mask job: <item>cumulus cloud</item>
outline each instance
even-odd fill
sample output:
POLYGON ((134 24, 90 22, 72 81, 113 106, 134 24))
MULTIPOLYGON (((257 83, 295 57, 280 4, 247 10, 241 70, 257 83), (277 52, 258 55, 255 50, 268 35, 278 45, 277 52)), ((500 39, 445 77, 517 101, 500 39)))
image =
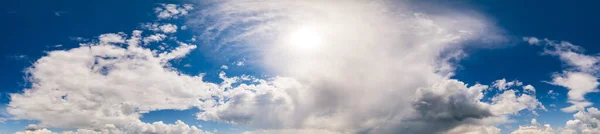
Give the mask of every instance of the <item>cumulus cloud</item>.
POLYGON ((177 32, 177 25, 171 24, 165 24, 160 26, 157 28, 164 33, 173 33, 177 32))
POLYGON ((223 65, 219 68, 222 69, 226 69, 224 70, 229 69, 229 67, 225 65, 223 65))
MULTIPOLYGON (((205 82, 200 75, 183 74, 171 66, 171 60, 183 58, 198 46, 181 42, 173 49, 153 50, 140 44, 146 39, 154 42, 154 37, 141 37, 141 31, 135 31, 129 36, 122 33, 100 35, 98 42, 67 50, 56 50, 39 59, 27 71, 33 86, 22 93, 11 94, 11 101, 7 109, 14 119, 37 120, 40 127, 80 128, 77 132, 138 133, 188 133, 205 132, 178 121, 174 124, 154 123, 143 123, 139 119, 142 114, 157 110, 198 108, 197 119, 242 125, 257 129, 256 133, 395 133, 403 132, 420 133, 498 133, 499 129, 493 126, 506 122, 510 116, 523 110, 545 109, 533 95, 527 93, 519 94, 507 87, 522 86, 521 81, 496 83, 492 87, 502 90, 489 101, 483 101, 484 91, 491 86, 478 84, 470 86, 458 80, 451 79, 455 66, 453 62, 465 56, 461 49, 469 41, 494 41, 502 38, 495 27, 483 17, 472 12, 464 13, 454 9, 439 13, 428 13, 414 3, 387 1, 366 1, 354 0, 339 2, 324 1, 226 0, 212 3, 187 20, 191 27, 201 32, 199 39, 220 54, 232 54, 232 50, 254 52, 256 56, 247 59, 262 61, 245 63, 262 63, 261 67, 279 76, 268 77, 263 79, 251 76, 227 76, 223 71, 219 75, 223 83, 205 82)), ((165 4, 156 10, 160 18, 174 18, 188 13, 180 10, 190 8, 165 4)), ((175 33, 177 25, 153 23, 141 26, 151 30, 166 33, 175 33)))
POLYGON ((496 80, 493 84, 493 86, 501 90, 505 90, 511 87, 515 86, 519 86, 523 85, 523 83, 517 80, 509 81, 508 81, 504 78, 502 79, 496 80))
POLYGON ((182 16, 186 15, 190 12, 189 11, 193 9, 193 5, 189 4, 180 5, 172 4, 160 4, 161 6, 154 9, 155 13, 157 14, 157 18, 161 19, 165 19, 178 18, 182 16))
POLYGON ((596 88, 599 84, 596 77, 590 74, 577 72, 566 72, 565 74, 561 75, 555 76, 552 82, 552 84, 554 84, 566 87, 570 89, 568 96, 570 100, 579 101, 583 101, 585 100, 584 95, 591 92, 597 92, 596 88))
MULTIPOLYGON (((140 27, 146 30, 149 30, 155 32, 161 32, 165 34, 169 34, 177 32, 178 26, 174 24, 166 23, 167 24, 155 23, 142 23, 140 27)), ((156 34, 157 36, 161 36, 162 35, 156 34)))
POLYGON ((417 93, 417 100, 413 104, 417 114, 419 114, 416 119, 407 120, 401 125, 420 123, 424 123, 421 125, 406 127, 407 129, 398 132, 425 133, 445 132, 435 129, 441 129, 443 130, 452 129, 448 132, 463 133, 494 133, 497 128, 494 127, 494 119, 500 119, 507 115, 515 114, 521 110, 528 109, 533 112, 537 109, 545 109, 541 103, 536 99, 527 94, 517 95, 514 90, 508 90, 493 98, 491 103, 482 102, 483 96, 483 92, 489 86, 478 84, 467 88, 464 83, 455 80, 451 80, 444 83, 439 83, 428 89, 420 89, 417 93), (430 126, 437 126, 431 129, 430 126))
MULTIPOLYGON (((325 1, 227 0, 213 3, 207 7, 203 7, 188 20, 189 26, 199 30, 199 39, 210 43, 208 47, 213 48, 220 54, 239 54, 240 50, 248 50, 259 55, 248 59, 259 59, 265 68, 287 78, 292 78, 294 84, 278 84, 281 80, 275 79, 270 87, 265 84, 254 85, 268 89, 247 86, 251 90, 238 88, 223 96, 228 102, 198 114, 198 118, 204 120, 214 120, 265 129, 299 129, 303 128, 322 129, 345 132, 357 132, 394 131, 400 129, 407 119, 416 119, 413 107, 417 89, 428 88, 438 83, 445 83, 453 73, 455 67, 450 61, 459 59, 465 55, 460 49, 465 41, 489 40, 493 37, 499 37, 494 26, 481 16, 452 10, 440 14, 426 13, 414 3, 391 1, 362 1, 354 0, 339 2, 325 1), (288 85, 283 88, 275 85, 288 85)), ((491 111, 484 110, 477 112, 480 107, 473 107, 476 113, 463 115, 467 118, 477 118, 491 116, 491 111)), ((430 131, 445 131, 462 123, 460 121, 447 123, 430 123, 441 127, 430 131)), ((433 108, 441 104, 432 104, 432 110, 450 110, 453 108, 433 108)), ((465 101, 465 107, 471 108, 471 102, 465 101)), ((435 101, 434 103, 442 103, 447 101, 435 101)), ((424 120, 423 125, 431 125, 424 120)), ((457 113, 456 117, 464 117, 457 113)))
POLYGON ((123 38, 124 34, 125 33, 110 33, 108 34, 103 34, 98 37, 100 42, 105 44, 108 43, 125 43, 125 39, 123 38))
POLYGON ((565 125, 564 133, 568 133, 568 132, 572 133, 585 134, 596 134, 600 133, 600 127, 599 129, 600 119, 600 112, 597 108, 593 107, 582 110, 581 110, 572 116, 576 119, 567 121, 565 125))
POLYGON ((564 62, 568 65, 572 67, 569 71, 579 71, 588 73, 592 73, 597 71, 598 69, 597 65, 600 60, 600 58, 596 56, 586 55, 584 54, 585 50, 580 46, 574 45, 569 42, 565 41, 558 41, 546 39, 540 40, 535 37, 523 37, 527 39, 528 43, 533 44, 539 44, 543 43, 545 48, 544 54, 552 55, 557 56, 564 62), (529 40, 537 40, 534 42, 528 41, 529 40))
POLYGON ((151 35, 143 38, 143 42, 147 44, 148 43, 154 42, 158 42, 163 41, 166 37, 166 35, 162 34, 153 34, 155 35, 151 35))
MULTIPOLYGON (((65 134, 126 134, 133 133, 154 134, 158 133, 163 134, 211 134, 211 132, 201 130, 194 126, 190 126, 178 120, 173 124, 164 124, 163 122, 145 123, 140 122, 134 123, 128 125, 124 128, 119 128, 112 124, 107 124, 101 128, 97 128, 92 130, 88 129, 78 129, 75 131, 64 131, 60 133, 65 134)), ((16 132, 16 134, 58 134, 58 132, 53 132, 45 128, 43 129, 39 129, 27 129, 24 131, 16 132)))
POLYGON ((15 134, 58 134, 47 129, 35 129, 33 130, 27 130, 23 131, 15 132, 15 134))
POLYGON ((534 92, 535 93, 536 91, 535 87, 534 87, 531 85, 525 85, 524 87, 523 85, 523 90, 531 92, 534 92))
MULTIPOLYGON (((574 120, 567 121, 564 129, 559 130, 560 133, 595 134, 600 133, 600 129, 598 127, 600 113, 597 108, 592 107, 586 108, 593 105, 593 103, 588 101, 585 97, 587 94, 600 91, 597 88, 600 83, 599 83, 597 78, 599 69, 598 64, 600 60, 599 56, 590 55, 586 55, 583 48, 565 41, 557 41, 546 39, 540 40, 534 37, 525 37, 524 40, 531 44, 545 44, 544 54, 556 56, 569 67, 560 73, 553 75, 553 80, 549 83, 567 88, 570 91, 567 93, 568 101, 572 105, 561 109, 562 111, 571 113, 578 112, 574 114, 574 120)), ((551 90, 547 93, 552 97, 558 95, 551 90)))
POLYGON ((586 94, 599 91, 597 88, 599 84, 597 76, 599 71, 598 64, 600 61, 599 57, 584 54, 585 50, 579 46, 563 41, 558 42, 553 40, 546 39, 540 40, 534 37, 523 37, 524 40, 531 44, 537 44, 544 43, 545 47, 544 54, 558 56, 560 60, 566 63, 569 67, 560 73, 553 75, 553 80, 549 83, 569 89, 568 96, 568 102, 574 105, 561 109, 563 112, 574 112, 578 110, 581 110, 593 104, 585 99, 586 94))
POLYGON ((51 51, 45 56, 37 60, 26 72, 30 76, 31 88, 27 89, 21 94, 11 94, 11 101, 7 108, 7 112, 15 119, 38 120, 40 126, 47 127, 72 128, 101 128, 108 124, 112 124, 119 129, 130 128, 133 122, 139 124, 139 118, 141 114, 156 110, 167 109, 186 109, 210 103, 199 99, 205 99, 211 96, 209 91, 218 88, 217 84, 203 82, 201 76, 194 76, 184 75, 172 69, 169 64, 169 60, 180 58, 190 52, 195 46, 182 43, 174 50, 157 53, 149 49, 140 46, 141 38, 141 31, 134 31, 130 39, 124 39, 124 34, 104 34, 99 36, 100 42, 87 44, 80 47, 67 50, 61 50, 51 51), (126 43, 126 48, 113 43, 126 43))
MULTIPOLYGON (((525 109, 544 109, 540 102, 536 99, 526 95, 517 96, 514 91, 510 90, 501 95, 503 99, 494 99, 492 104, 480 101, 483 97, 483 91, 489 87, 485 85, 476 85, 469 87, 458 80, 446 80, 431 87, 419 89, 415 95, 416 99, 412 103, 410 115, 387 122, 378 123, 382 128, 366 130, 354 130, 346 128, 338 130, 328 128, 324 130, 342 133, 354 133, 358 132, 375 133, 392 133, 396 132, 429 133, 445 132, 458 133, 477 133, 481 132, 490 133, 496 133, 500 130, 492 125, 499 122, 494 120, 504 120, 505 115, 512 114, 525 109)), ((215 120, 235 124, 243 124, 262 128, 275 129, 271 132, 280 132, 275 130, 292 128, 306 124, 321 124, 331 123, 329 118, 336 117, 314 117, 317 115, 309 115, 297 116, 307 111, 301 108, 309 102, 298 100, 298 98, 313 98, 307 94, 311 90, 291 78, 277 78, 270 81, 262 81, 257 85, 247 85, 243 84, 226 92, 223 100, 231 100, 217 107, 206 109, 208 111, 198 114, 198 118, 202 120, 215 120)), ((225 78, 237 80, 239 78, 225 78)), ((345 125, 340 123, 332 125, 345 125)))
POLYGON ((514 90, 510 90, 492 98, 493 104, 491 108, 491 110, 497 114, 515 114, 520 111, 526 109, 531 110, 534 114, 538 114, 534 111, 537 107, 543 110, 547 110, 546 109, 535 97, 535 95, 527 94, 522 94, 521 96, 517 96, 515 91, 514 90))
POLYGON ((519 126, 519 129, 516 130, 511 133, 512 134, 555 134, 555 132, 549 124, 540 125, 535 118, 531 120, 531 125, 527 126, 519 126))
POLYGON ((141 28, 147 30, 153 31, 156 32, 160 31, 159 26, 161 25, 158 23, 144 23, 140 25, 141 28))
MULTIPOLYGON (((449 80, 444 82, 436 84, 430 88, 422 88, 417 91, 416 99, 413 103, 414 112, 415 116, 410 119, 403 120, 403 122, 390 127, 396 128, 395 132, 420 133, 436 133, 446 131, 462 124, 467 124, 471 122, 493 116, 494 113, 489 109, 490 104, 479 101, 484 97, 482 91, 488 87, 484 85, 476 85, 468 88, 464 83, 456 80, 449 80)), ((386 132, 375 132, 378 133, 392 133, 395 131, 388 131, 386 132)))
POLYGON ((260 130, 243 132, 242 134, 341 134, 341 133, 333 131, 324 130, 314 129, 277 129, 275 130, 260 130))
POLYGON ((566 112, 574 112, 579 109, 582 109, 586 107, 591 105, 591 103, 587 102, 585 98, 585 94, 592 92, 598 92, 597 87, 599 84, 596 77, 592 75, 587 73, 575 72, 566 72, 561 76, 555 76, 551 84, 553 84, 565 87, 569 89, 568 96, 569 102, 573 104, 572 106, 566 108, 560 109, 566 112))
POLYGON ((448 131, 447 134, 500 134, 501 129, 498 128, 494 126, 476 125, 461 125, 463 126, 459 126, 453 129, 448 131))
POLYGON ((538 38, 534 37, 523 37, 523 40, 527 42, 532 45, 539 45, 540 41, 538 38))

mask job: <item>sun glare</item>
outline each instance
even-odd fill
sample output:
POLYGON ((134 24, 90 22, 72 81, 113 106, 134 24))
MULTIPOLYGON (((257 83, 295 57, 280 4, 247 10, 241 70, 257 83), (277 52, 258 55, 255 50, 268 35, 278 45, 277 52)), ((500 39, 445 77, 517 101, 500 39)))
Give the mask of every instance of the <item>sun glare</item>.
POLYGON ((322 36, 318 29, 313 26, 307 25, 298 28, 289 35, 288 43, 294 47, 294 49, 313 50, 318 48, 322 43, 322 36))

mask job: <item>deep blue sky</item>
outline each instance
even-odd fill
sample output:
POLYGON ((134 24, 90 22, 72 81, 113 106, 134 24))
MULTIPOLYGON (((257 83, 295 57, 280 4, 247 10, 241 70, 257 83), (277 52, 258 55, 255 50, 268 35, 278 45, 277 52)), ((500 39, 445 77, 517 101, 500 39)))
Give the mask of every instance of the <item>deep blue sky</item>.
MULTIPOLYGON (((538 99, 551 111, 545 112, 540 112, 540 116, 552 116, 553 118, 537 119, 543 123, 550 123, 554 126, 563 126, 565 121, 572 118, 572 114, 563 113, 547 105, 556 104, 559 108, 566 106, 566 89, 550 85, 542 81, 551 81, 551 73, 560 72, 563 68, 562 64, 556 57, 540 55, 541 49, 527 45, 519 39, 524 36, 530 36, 568 41, 585 48, 588 54, 594 54, 600 52, 600 48, 596 41, 600 27, 600 7, 600 1, 588 0, 575 1, 557 0, 534 1, 514 0, 485 0, 477 1, 473 0, 462 2, 489 17, 515 41, 499 48, 479 49, 466 50, 469 56, 459 62, 460 66, 454 78, 471 84, 480 83, 490 83, 495 80, 503 78, 510 80, 516 79, 536 87, 538 99), (548 90, 554 90, 563 95, 554 100, 545 96, 548 90)), ((6 0, 0 2, 0 36, 0 70, 0 104, 6 104, 10 101, 8 94, 20 92, 27 87, 23 70, 29 66, 49 50, 74 48, 78 46, 78 42, 71 39, 77 37, 94 38, 100 34, 121 31, 127 32, 139 27, 141 22, 151 22, 155 20, 155 14, 151 11, 159 3, 186 3, 181 1, 158 1, 136 0, 127 1, 117 0, 86 1, 76 0, 36 0, 30 1, 6 0), (62 47, 54 48, 54 46, 61 43, 62 47)), ((186 123, 203 125, 206 130, 221 128, 225 125, 195 121, 192 114, 197 112, 193 110, 185 111, 165 111, 153 112, 141 119, 148 122, 161 120, 171 123, 178 119, 183 119, 186 123), (176 118, 162 118, 167 116, 176 118)), ((227 63, 208 60, 211 58, 195 58, 194 60, 184 59, 180 62, 193 64, 195 68, 185 68, 181 69, 184 73, 195 74, 206 71, 210 81, 215 77, 220 66, 227 63)), ((0 129, 20 130, 29 123, 11 122, 0 124, 0 129), (11 123, 20 125, 10 125, 11 123), (19 128, 11 127, 22 126, 19 128)), ((191 57, 207 57, 202 51, 193 51, 191 57)), ((184 31, 176 33, 185 36, 191 37, 191 32, 184 31)), ((531 118, 522 118, 517 124, 527 123, 531 118)), ((589 94, 588 98, 599 98, 599 94, 589 94)), ((598 99, 589 100, 597 104, 598 99)), ((182 68, 182 64, 174 66, 182 68)))

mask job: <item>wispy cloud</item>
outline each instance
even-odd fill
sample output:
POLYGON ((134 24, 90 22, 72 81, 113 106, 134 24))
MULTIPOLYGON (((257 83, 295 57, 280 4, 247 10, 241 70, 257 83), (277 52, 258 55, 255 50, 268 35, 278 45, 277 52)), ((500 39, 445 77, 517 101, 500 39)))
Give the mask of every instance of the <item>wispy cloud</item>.
POLYGON ((69 12, 65 11, 58 11, 54 12, 54 15, 58 17, 60 17, 65 15, 69 12))

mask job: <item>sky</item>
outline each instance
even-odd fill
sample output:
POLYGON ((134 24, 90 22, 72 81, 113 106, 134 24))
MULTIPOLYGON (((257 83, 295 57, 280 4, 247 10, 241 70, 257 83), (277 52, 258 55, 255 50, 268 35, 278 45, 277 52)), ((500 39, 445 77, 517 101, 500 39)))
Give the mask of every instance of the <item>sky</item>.
POLYGON ((121 1, 115 0, 93 1, 62 0, 58 1, 0 1, 1 33, 0 52, 0 133, 37 134, 57 133, 104 134, 137 133, 252 134, 307 133, 338 134, 420 133, 429 134, 598 134, 600 121, 598 79, 600 75, 600 49, 594 39, 600 23, 596 1, 564 1, 558 0, 536 1, 505 0, 501 1, 383 0, 317 0, 295 1, 263 0, 173 0, 151 1, 143 0, 121 1))

